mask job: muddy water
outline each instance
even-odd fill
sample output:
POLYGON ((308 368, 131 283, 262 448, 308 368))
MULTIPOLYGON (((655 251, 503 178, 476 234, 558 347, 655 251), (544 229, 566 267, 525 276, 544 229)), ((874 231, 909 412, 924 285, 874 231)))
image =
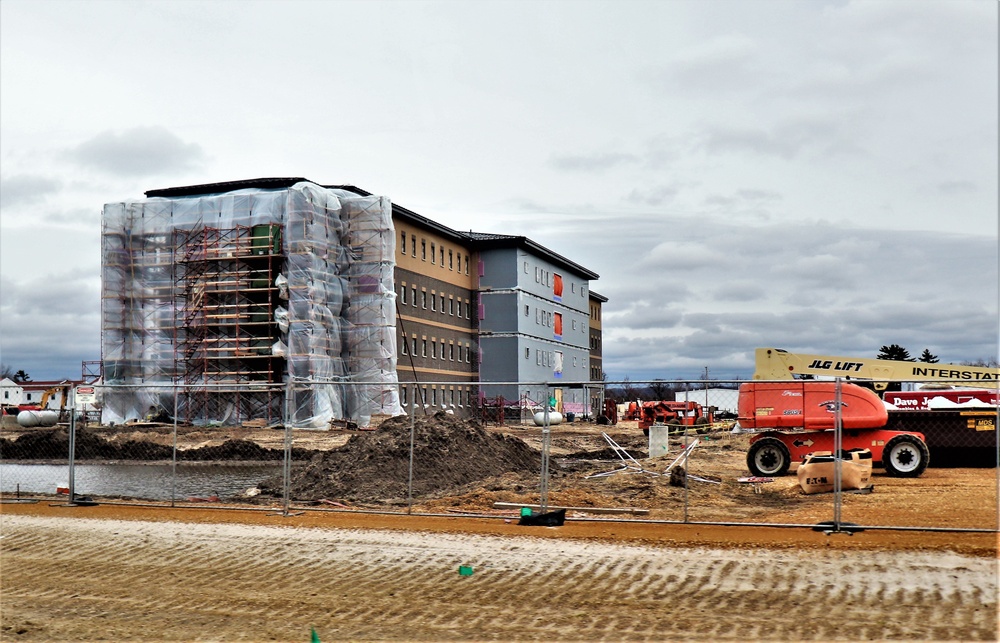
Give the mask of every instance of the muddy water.
MULTIPOLYGON (((176 476, 171 464, 75 464, 75 494, 82 495, 124 497, 153 500, 185 499, 189 497, 204 497, 216 495, 223 499, 239 496, 268 477, 281 474, 282 466, 280 462, 263 464, 219 464, 179 463, 176 467, 176 476)), ((0 464, 0 491, 8 495, 19 491, 23 494, 56 493, 57 487, 69 487, 69 465, 29 464, 5 464, 0 464)))

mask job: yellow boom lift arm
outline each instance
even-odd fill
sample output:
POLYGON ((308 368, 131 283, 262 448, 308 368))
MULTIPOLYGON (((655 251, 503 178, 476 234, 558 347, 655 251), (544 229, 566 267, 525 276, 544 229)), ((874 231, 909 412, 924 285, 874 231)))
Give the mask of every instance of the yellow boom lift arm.
POLYGON ((1000 369, 993 367, 983 367, 936 363, 902 361, 795 353, 775 348, 757 348, 755 352, 755 367, 754 380, 781 380, 796 379, 804 375, 812 376, 843 377, 847 379, 870 381, 876 391, 885 391, 889 382, 939 381, 957 385, 996 388, 1000 378, 1000 369))

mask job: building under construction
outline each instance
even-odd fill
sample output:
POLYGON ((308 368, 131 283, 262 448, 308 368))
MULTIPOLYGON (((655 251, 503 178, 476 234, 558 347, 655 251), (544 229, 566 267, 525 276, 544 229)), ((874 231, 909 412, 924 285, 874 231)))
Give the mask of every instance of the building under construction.
POLYGON ((287 416, 294 427, 324 427, 337 418, 367 424, 372 414, 401 413, 396 384, 396 338, 393 277, 395 244, 391 206, 388 198, 325 187, 298 179, 266 179, 149 191, 146 199, 107 204, 102 214, 102 353, 104 372, 103 422, 116 423, 163 413, 197 424, 233 424, 253 419, 278 424, 287 416))

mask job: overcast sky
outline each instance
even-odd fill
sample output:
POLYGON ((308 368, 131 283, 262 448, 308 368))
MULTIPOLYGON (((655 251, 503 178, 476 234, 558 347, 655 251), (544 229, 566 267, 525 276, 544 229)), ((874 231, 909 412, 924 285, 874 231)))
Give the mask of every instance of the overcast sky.
POLYGON ((79 376, 81 360, 100 360, 100 215, 103 204, 140 197, 151 188, 269 176, 303 176, 324 184, 354 184, 456 229, 525 235, 602 275, 591 287, 609 298, 604 314, 604 365, 610 379, 687 378, 749 377, 756 346, 847 356, 874 356, 882 344, 899 343, 916 356, 926 347, 947 363, 998 357, 998 4, 994 0, 551 2, 71 2, 2 0, 0 21, 0 361, 39 380, 79 376))

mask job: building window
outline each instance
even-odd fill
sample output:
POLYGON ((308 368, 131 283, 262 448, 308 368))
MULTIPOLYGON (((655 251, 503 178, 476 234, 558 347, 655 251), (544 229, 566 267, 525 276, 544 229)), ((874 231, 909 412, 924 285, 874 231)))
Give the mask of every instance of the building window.
POLYGON ((404 306, 407 302, 407 288, 404 283, 401 288, 401 293, 400 291, 401 298, 401 302, 404 306))
POLYGON ((427 292, 425 291, 421 291, 421 303, 422 309, 426 310, 427 306, 427 292))
POLYGON ((417 306, 417 291, 416 286, 412 286, 411 289, 411 305, 415 307, 417 306))
POLYGON ((421 353, 421 357, 426 357, 427 355, 427 341, 426 339, 422 339, 421 353))
POLYGON ((412 347, 411 354, 415 356, 416 354, 417 356, 417 338, 414 336, 412 339, 412 347))
POLYGON ((528 274, 528 269, 529 265, 527 261, 524 261, 523 264, 523 270, 524 274, 528 274))
POLYGON ((455 361, 455 347, 454 343, 450 343, 449 346, 449 357, 450 361, 455 361))
POLYGON ((432 396, 431 401, 431 405, 433 406, 437 406, 437 391, 436 387, 431 389, 431 394, 432 396))
POLYGON ((443 269, 444 267, 444 249, 442 246, 440 249, 440 265, 443 269))
POLYGON ((431 263, 434 264, 436 260, 436 247, 435 243, 432 242, 430 245, 431 251, 430 250, 431 258, 431 263))
POLYGON ((426 262, 426 241, 425 239, 421 239, 421 259, 426 262))
POLYGON ((449 298, 449 314, 454 317, 455 311, 455 302, 453 298, 449 298))
POLYGON ((411 235, 411 252, 414 259, 417 255, 416 243, 416 239, 415 235, 411 235))
POLYGON ((407 340, 404 336, 402 341, 400 345, 401 349, 401 354, 405 356, 406 354, 407 356, 407 340))
POLYGON ((468 255, 465 255, 465 272, 464 270, 465 275, 469 275, 469 259, 468 255))
POLYGON ((445 314, 445 298, 443 294, 441 294, 440 297, 440 310, 441 314, 445 314))
POLYGON ((436 301, 437 299, 433 292, 430 296, 431 308, 432 311, 436 311, 436 301))
POLYGON ((524 307, 524 315, 527 316, 525 317, 530 316, 530 305, 527 305, 527 303, 524 307))
POLYGON ((525 347, 525 359, 530 359, 530 348, 525 347))
POLYGON ((407 251, 406 247, 407 235, 406 231, 401 231, 401 254, 405 255, 407 251))
POLYGON ((432 339, 431 342, 431 359, 437 359, 437 347, 436 340, 432 339))
POLYGON ((401 395, 401 405, 408 405, 408 401, 407 397, 408 389, 407 387, 401 387, 400 393, 401 395))
POLYGON ((470 347, 467 343, 466 345, 465 354, 466 356, 466 360, 465 358, 466 363, 471 363, 470 347))
POLYGON ((446 345, 442 339, 442 341, 440 347, 440 359, 445 361, 446 357, 446 345))
POLYGON ((536 349, 536 365, 542 366, 542 352, 538 349, 536 349))
POLYGON ((449 270, 453 270, 454 268, 453 255, 453 251, 449 248, 448 255, 448 264, 449 270))

